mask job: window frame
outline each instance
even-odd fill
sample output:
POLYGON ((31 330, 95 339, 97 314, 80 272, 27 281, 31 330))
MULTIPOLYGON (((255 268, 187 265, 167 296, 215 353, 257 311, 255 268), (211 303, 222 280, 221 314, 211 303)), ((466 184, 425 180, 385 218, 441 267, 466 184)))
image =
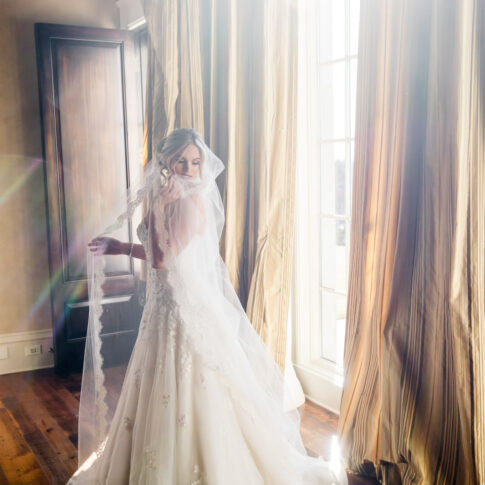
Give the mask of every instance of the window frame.
MULTIPOLYGON (((297 164, 294 272, 292 295, 292 319, 294 367, 307 398, 333 411, 338 413, 343 385, 343 365, 329 360, 322 355, 323 322, 320 315, 322 291, 336 291, 322 286, 320 279, 321 255, 322 242, 320 236, 322 218, 345 220, 346 227, 346 280, 347 284, 350 241, 354 131, 352 125, 352 90, 351 67, 358 54, 351 54, 351 17, 350 12, 351 0, 345 0, 345 57, 319 63, 316 12, 319 0, 305 0, 300 3, 299 22, 299 31, 304 33, 299 39, 298 160, 297 164), (318 131, 318 110, 310 107, 317 105, 317 79, 320 66, 330 65, 340 61, 345 61, 345 137, 338 139, 333 138, 323 139, 318 131), (324 214, 321 210, 321 162, 320 150, 324 143, 345 142, 345 188, 346 206, 344 215, 324 214), (314 167, 318 167, 318 176, 312 173, 314 167)), ((346 287, 344 295, 348 296, 346 287)))

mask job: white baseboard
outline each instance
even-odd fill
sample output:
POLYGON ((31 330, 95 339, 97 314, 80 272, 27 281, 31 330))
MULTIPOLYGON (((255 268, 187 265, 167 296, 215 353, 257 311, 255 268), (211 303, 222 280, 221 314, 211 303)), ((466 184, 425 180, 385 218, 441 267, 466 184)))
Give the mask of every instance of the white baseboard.
POLYGON ((0 334, 0 375, 46 368, 54 367, 54 358, 53 353, 49 351, 53 346, 51 328, 42 330, 4 334, 0 334), (29 347, 40 344, 42 352, 38 354, 30 355, 25 355, 25 347, 29 347))
POLYGON ((306 398, 318 405, 338 415, 339 415, 340 404, 342 392, 342 385, 334 379, 303 365, 296 364, 294 367, 296 374, 302 386, 306 398))

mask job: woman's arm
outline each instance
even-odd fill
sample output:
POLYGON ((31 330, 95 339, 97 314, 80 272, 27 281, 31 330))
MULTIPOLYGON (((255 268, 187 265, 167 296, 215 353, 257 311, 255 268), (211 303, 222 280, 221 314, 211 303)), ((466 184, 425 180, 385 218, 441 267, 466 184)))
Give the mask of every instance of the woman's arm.
POLYGON ((130 256, 137 259, 146 260, 146 256, 144 248, 142 244, 128 243, 123 243, 126 247, 125 246, 125 251, 123 254, 130 256), (131 250, 131 255, 130 253, 131 250))
POLYGON ((145 250, 141 244, 137 244, 126 242, 122 242, 114 238, 108 237, 98 237, 89 242, 88 246, 91 252, 96 252, 100 251, 102 254, 109 255, 125 255, 129 256, 131 250, 131 257, 146 260, 145 250))

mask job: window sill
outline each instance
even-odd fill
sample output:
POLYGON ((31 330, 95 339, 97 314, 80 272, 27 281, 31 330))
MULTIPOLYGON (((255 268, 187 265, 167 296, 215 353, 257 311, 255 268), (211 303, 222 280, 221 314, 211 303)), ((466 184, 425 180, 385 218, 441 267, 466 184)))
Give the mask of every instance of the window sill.
POLYGON ((325 364, 307 363, 309 364, 294 364, 294 368, 297 376, 302 386, 305 396, 311 401, 338 415, 339 414, 340 404, 343 386, 343 381, 342 376, 333 372, 329 372, 325 364))

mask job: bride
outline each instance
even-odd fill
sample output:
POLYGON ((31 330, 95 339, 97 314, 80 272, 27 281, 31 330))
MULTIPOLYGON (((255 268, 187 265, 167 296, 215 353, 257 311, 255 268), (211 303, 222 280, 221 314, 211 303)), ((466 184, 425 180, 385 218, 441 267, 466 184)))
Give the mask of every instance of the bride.
POLYGON ((229 280, 226 268, 219 254, 219 240, 224 222, 223 206, 215 180, 224 166, 204 143, 198 133, 189 128, 174 131, 159 144, 156 157, 146 168, 143 181, 134 196, 128 198, 127 209, 104 235, 90 241, 90 308, 79 416, 79 467, 68 484, 225 485, 325 485, 346 483, 345 473, 339 468, 307 455, 300 436, 298 410, 284 405, 287 394, 281 372, 248 320, 229 280), (147 268, 146 299, 137 337, 126 371, 119 396, 110 395, 105 379, 109 373, 100 343, 105 256, 121 254, 145 260, 147 268), (141 244, 124 243, 106 235, 120 229, 144 201, 148 213, 136 229, 141 244), (109 403, 116 409, 111 417, 109 403))

